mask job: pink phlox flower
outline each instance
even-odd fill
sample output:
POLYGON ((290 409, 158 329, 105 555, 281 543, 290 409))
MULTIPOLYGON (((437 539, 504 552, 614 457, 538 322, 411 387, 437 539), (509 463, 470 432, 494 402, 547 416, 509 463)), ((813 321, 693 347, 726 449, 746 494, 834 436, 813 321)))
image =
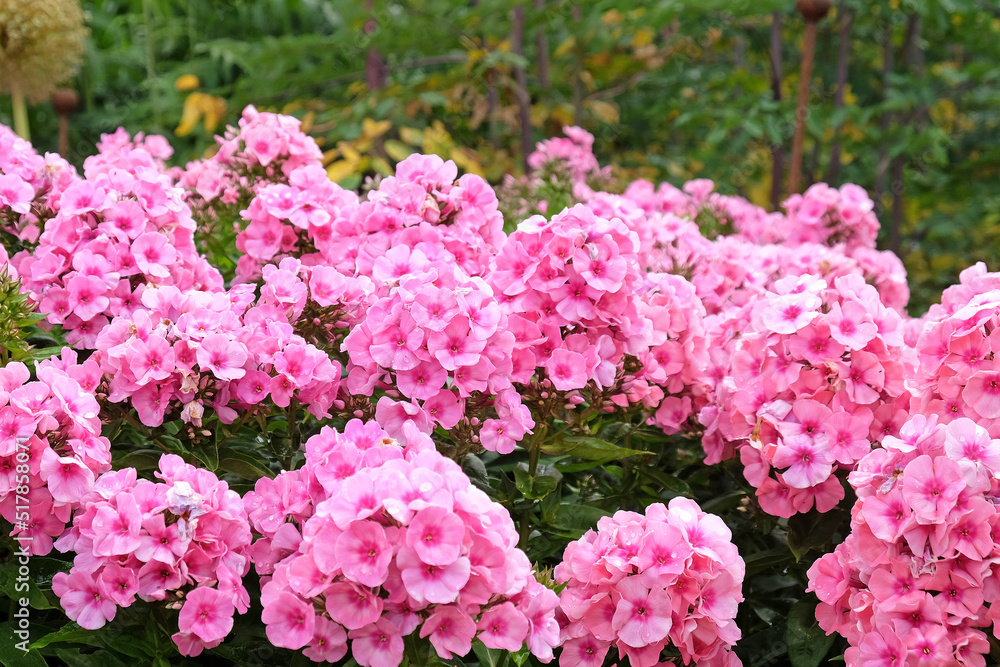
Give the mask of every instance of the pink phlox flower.
POLYGON ((233 602, 225 595, 217 589, 201 586, 190 592, 186 597, 178 619, 178 627, 181 632, 193 634, 206 643, 224 639, 232 629, 235 610, 233 602))

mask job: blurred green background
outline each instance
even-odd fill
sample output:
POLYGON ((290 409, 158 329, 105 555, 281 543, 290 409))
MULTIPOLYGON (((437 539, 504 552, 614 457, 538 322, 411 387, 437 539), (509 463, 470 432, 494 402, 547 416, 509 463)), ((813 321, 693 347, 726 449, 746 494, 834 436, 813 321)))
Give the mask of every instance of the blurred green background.
MULTIPOLYGON (((624 177, 680 182, 695 177, 712 178, 722 192, 741 194, 770 210, 786 195, 783 176, 774 189, 774 155, 788 165, 805 25, 792 0, 609 1, 525 0, 367 0, 116 0, 83 2, 91 32, 83 67, 71 85, 81 94, 80 108, 70 120, 70 159, 80 165, 102 133, 118 128, 166 135, 177 151, 173 159, 179 165, 212 149, 212 136, 237 120, 244 105, 296 114, 324 148, 332 179, 358 186, 364 177, 391 172, 394 162, 414 151, 438 153, 496 182, 522 168, 522 145, 556 134, 564 124, 579 124, 595 134, 597 156, 624 177)), ((913 291, 910 314, 922 313, 969 263, 980 260, 998 268, 1000 199, 996 176, 1000 157, 1000 6, 991 0, 843 0, 819 24, 804 156, 804 182, 856 182, 873 193, 883 225, 881 247, 895 249, 905 260, 913 291)), ((56 151, 57 116, 49 103, 30 107, 33 141, 40 151, 56 151)), ((11 124, 10 99, 0 97, 0 122, 11 124)))

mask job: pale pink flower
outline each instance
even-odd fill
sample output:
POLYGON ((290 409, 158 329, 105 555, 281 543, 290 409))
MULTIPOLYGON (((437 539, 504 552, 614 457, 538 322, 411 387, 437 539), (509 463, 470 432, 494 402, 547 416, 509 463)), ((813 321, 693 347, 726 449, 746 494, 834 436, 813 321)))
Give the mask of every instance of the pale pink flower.
POLYGON ((298 649, 312 641, 314 634, 316 615, 312 606, 291 593, 281 592, 277 598, 266 605, 262 613, 262 619, 266 626, 266 632, 269 640, 276 646, 293 649, 298 649))
POLYGON ((235 610, 232 600, 217 589, 201 586, 188 593, 185 599, 178 618, 178 625, 180 632, 193 634, 206 643, 217 641, 225 638, 232 629, 235 610))
POLYGON ((349 636, 352 641, 351 646, 353 658, 363 667, 398 667, 402 662, 404 646, 404 641, 397 628, 390 622, 383 618, 362 628, 350 631, 349 636))
POLYGON ((241 343, 230 339, 227 335, 214 333, 206 336, 201 342, 197 350, 197 360, 202 369, 209 370, 220 380, 237 380, 243 377, 246 371, 243 366, 246 362, 248 355, 246 347, 241 343))
POLYGON ((414 550, 422 562, 430 565, 445 567, 454 562, 460 554, 466 531, 463 521, 455 514, 440 506, 431 506, 417 512, 406 531, 406 545, 414 550))

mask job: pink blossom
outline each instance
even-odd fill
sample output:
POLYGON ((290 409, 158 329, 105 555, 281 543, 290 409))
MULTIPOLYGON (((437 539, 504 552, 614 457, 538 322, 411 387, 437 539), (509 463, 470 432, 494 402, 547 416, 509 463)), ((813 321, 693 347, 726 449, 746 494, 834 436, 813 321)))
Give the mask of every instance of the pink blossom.
POLYGON ((189 593, 186 597, 178 619, 179 632, 193 634, 206 643, 223 640, 233 628, 233 616, 235 609, 233 601, 216 589, 204 587, 198 587, 189 593))
POLYGON ((232 340, 223 334, 209 334, 202 340, 197 352, 197 359, 202 368, 209 370, 218 378, 222 380, 237 380, 243 377, 246 371, 243 366, 247 359, 247 349, 242 343, 232 340))
POLYGON ((475 622, 468 615, 455 607, 443 606, 436 609, 426 620, 420 630, 420 637, 428 637, 439 657, 450 659, 453 655, 464 656, 472 650, 471 642, 476 633, 477 627, 475 622))
POLYGON ((429 565, 444 567, 454 562, 461 552, 462 543, 465 536, 465 526, 460 518, 445 508, 437 506, 432 506, 418 511, 410 523, 406 536, 406 545, 415 550, 420 560, 429 565))
POLYGON ((529 629, 528 619, 509 601, 501 605, 491 608, 484 613, 477 626, 480 632, 478 639, 489 648, 500 649, 512 652, 520 651, 529 629))
POLYGON ((378 621, 359 629, 351 631, 348 636, 352 639, 352 655, 357 662, 364 667, 396 667, 402 662, 404 643, 397 628, 385 618, 378 621))
POLYGON ((265 623, 268 639, 276 646, 294 649, 301 648, 313 640, 316 616, 312 606, 306 603, 291 593, 283 593, 264 608, 262 619, 265 623))
POLYGON ((377 587, 384 581, 388 574, 388 566, 392 557, 392 549, 386 539, 384 530, 376 523, 369 521, 354 521, 338 539, 336 545, 336 556, 346 577, 366 586, 377 587))
POLYGON ((52 584, 54 593, 59 597, 61 605, 71 620, 75 621, 85 629, 96 630, 115 617, 117 607, 114 601, 103 594, 97 582, 84 573, 74 572, 68 574, 60 572, 54 576, 52 584))

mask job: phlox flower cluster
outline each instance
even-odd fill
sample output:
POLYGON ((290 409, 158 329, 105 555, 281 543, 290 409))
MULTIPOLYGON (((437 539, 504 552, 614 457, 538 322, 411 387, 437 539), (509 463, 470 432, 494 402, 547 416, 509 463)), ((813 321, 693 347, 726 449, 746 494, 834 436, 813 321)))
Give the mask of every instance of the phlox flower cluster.
POLYGON ((342 242, 334 234, 334 222, 350 215, 359 205, 358 196, 330 181, 320 162, 316 160, 299 167, 289 174, 288 183, 273 183, 265 181, 258 185, 254 198, 240 216, 249 223, 236 236, 236 248, 244 253, 237 262, 237 277, 241 282, 259 279, 263 265, 270 263, 277 264, 283 256, 295 257, 310 265, 326 264, 322 251, 342 242))
POLYGON ((146 135, 141 132, 132 137, 125 129, 120 127, 114 134, 101 134, 101 140, 97 145, 98 153, 87 158, 85 162, 85 171, 89 174, 100 172, 107 172, 112 169, 123 169, 134 173, 138 167, 150 168, 160 172, 167 172, 166 161, 173 155, 173 150, 166 138, 160 135, 146 135))
POLYGON ((652 325, 652 335, 649 347, 636 357, 642 367, 622 384, 623 395, 613 396, 611 400, 620 407, 627 407, 629 403, 641 403, 650 409, 650 421, 669 434, 696 429, 696 415, 706 403, 710 389, 705 372, 709 361, 708 339, 704 324, 706 313, 693 285, 682 277, 668 273, 650 273, 646 275, 647 287, 642 294, 641 311, 652 325))
POLYGON ((30 143, 5 126, 0 125, 0 228, 13 234, 24 244, 33 245, 37 240, 45 221, 58 211, 60 198, 63 191, 78 179, 76 169, 57 154, 38 155, 30 143))
POLYGON ((593 152, 594 136, 580 127, 568 126, 562 129, 566 137, 555 137, 539 142, 527 160, 530 173, 516 178, 512 175, 506 175, 498 193, 504 215, 509 219, 520 220, 535 214, 552 214, 558 212, 558 208, 588 201, 594 197, 604 195, 614 182, 611 167, 601 167, 593 152))
POLYGON ((270 264, 263 266, 262 284, 258 305, 276 309, 278 315, 292 325, 295 331, 309 342, 336 358, 341 355, 341 344, 346 335, 364 319, 368 309, 376 299, 376 283, 366 276, 345 276, 335 269, 321 264, 309 266, 294 258, 284 258, 277 266, 270 264))
POLYGON ((986 428, 994 438, 1000 436, 1000 368, 997 357, 1000 346, 1000 273, 986 273, 985 265, 979 264, 961 273, 960 284, 948 288, 943 295, 941 304, 933 306, 926 316, 916 344, 918 363, 914 380, 915 397, 912 411, 939 415, 940 421, 947 423, 956 418, 967 417, 986 428))
POLYGON ((83 501, 84 509, 74 517, 73 526, 56 543, 58 550, 75 552, 73 567, 69 573, 59 572, 53 579, 52 587, 67 615, 85 629, 98 629, 114 618, 119 607, 129 607, 138 599, 180 610, 174 641, 183 655, 194 656, 221 643, 233 627, 234 612, 246 613, 250 600, 242 581, 250 566, 249 552, 252 536, 241 497, 211 472, 188 465, 177 455, 162 455, 156 475, 161 481, 137 480, 136 469, 129 468, 101 475, 83 501))
POLYGON ((99 390, 113 403, 129 401, 143 424, 154 427, 177 417, 194 426, 200 426, 207 407, 213 409, 223 423, 232 423, 240 412, 253 410, 265 400, 285 409, 293 399, 317 417, 327 417, 336 399, 341 377, 341 366, 296 333, 276 301, 274 282, 259 305, 255 302, 253 285, 234 286, 229 292, 182 291, 172 287, 151 288, 142 293, 141 304, 130 317, 119 316, 97 336, 95 358, 106 380, 99 390))
POLYGON ((437 654, 444 659, 469 654, 474 638, 491 648, 519 651, 525 644, 538 659, 550 661, 560 636, 555 616, 558 595, 536 581, 526 556, 516 548, 518 535, 507 511, 473 486, 457 464, 438 453, 430 439, 409 423, 403 427, 405 447, 374 422, 352 420, 341 433, 328 428, 307 441, 305 467, 260 480, 244 500, 254 529, 262 536, 253 545, 253 561, 262 578, 263 619, 269 639, 277 646, 300 650, 313 661, 337 662, 350 648, 353 658, 363 667, 396 667, 403 659, 404 638, 415 633, 428 640, 437 654))
POLYGON ((560 596, 560 604, 563 645, 560 661, 561 667, 600 667, 612 647, 634 667, 651 667, 674 662, 661 662, 661 653, 678 654, 684 664, 735 667, 742 663, 729 648, 742 636, 735 620, 746 566, 733 542, 730 530, 719 517, 704 513, 694 501, 677 497, 666 506, 659 503, 648 506, 644 515, 623 510, 600 520, 597 527, 567 546, 562 562, 555 569, 556 582, 565 584, 560 596))
POLYGON ((903 337, 901 316, 881 303, 876 290, 857 275, 838 276, 832 284, 809 274, 778 279, 774 289, 742 311, 749 319, 732 327, 740 334, 729 347, 732 352, 724 378, 716 385, 713 403, 702 410, 699 419, 707 428, 703 441, 709 464, 739 453, 746 475, 766 513, 784 517, 816 507, 821 512, 829 511, 845 496, 836 470, 850 470, 871 448, 871 443, 896 432, 907 414, 909 396, 904 388, 903 337))
POLYGON ((396 165, 396 175, 380 180, 364 200, 330 182, 318 160, 289 173, 289 183, 263 184, 241 216, 250 223, 237 236, 237 247, 247 253, 237 266, 240 280, 255 279, 262 263, 275 262, 286 255, 300 258, 307 265, 323 264, 334 267, 346 276, 373 276, 375 260, 396 247, 436 246, 442 254, 472 276, 485 273, 489 258, 504 241, 503 222, 494 190, 480 176, 468 174, 458 177, 456 164, 433 155, 413 155, 396 165))
POLYGON ((555 215, 551 221, 536 215, 521 223, 494 259, 488 280, 509 314, 509 327, 515 334, 515 380, 526 384, 540 366, 556 391, 580 390, 593 380, 600 387, 611 387, 625 354, 637 355, 649 347, 652 326, 640 313, 640 301, 637 294, 644 278, 637 259, 638 239, 620 219, 600 219, 586 206, 578 205, 555 215))
POLYGON ((211 158, 188 163, 183 170, 177 172, 178 184, 188 190, 192 198, 192 207, 201 214, 210 213, 213 204, 233 204, 252 195, 259 185, 271 182, 287 182, 292 172, 302 166, 321 163, 322 153, 312 138, 301 131, 301 121, 291 116, 261 112, 251 105, 245 108, 236 127, 228 127, 224 136, 215 138, 219 149, 211 158))
POLYGON ((1000 442, 969 418, 961 417, 944 425, 933 415, 914 414, 905 424, 898 437, 884 437, 882 447, 865 456, 848 478, 859 497, 852 510, 851 532, 845 542, 815 562, 809 571, 809 586, 821 600, 816 612, 819 623, 827 633, 838 632, 850 641, 845 663, 850 667, 925 667, 946 665, 985 667, 990 647, 987 629, 1000 639, 1000 553, 996 533, 1000 495, 1000 442))
POLYGON ((333 238, 322 251, 328 262, 346 275, 364 275, 374 278, 375 261, 391 249, 404 246, 412 250, 421 247, 430 256, 454 263, 470 276, 482 276, 488 269, 490 259, 504 243, 503 221, 495 192, 483 178, 473 174, 458 176, 456 163, 436 156, 414 154, 397 164, 395 175, 382 179, 351 215, 340 217, 333 226, 333 238), (425 250, 430 246, 437 248, 433 256, 425 250))
POLYGON ((702 319, 706 313, 689 282, 677 275, 644 273, 640 265, 638 236, 618 217, 600 218, 589 206, 580 204, 555 215, 549 222, 539 215, 522 222, 498 254, 488 279, 508 315, 508 327, 515 334, 513 379, 523 387, 522 394, 539 415, 551 409, 554 394, 569 408, 583 403, 610 411, 640 405, 654 416, 650 419, 671 433, 677 432, 695 411, 694 397, 703 394, 702 371, 708 356, 702 319))
MULTIPOLYGON (((546 172, 564 172, 572 181, 583 183, 602 168, 593 153, 594 136, 581 128, 573 126, 563 127, 564 137, 555 137, 541 141, 536 146, 535 151, 528 156, 528 165, 531 169, 546 172)), ((609 172, 611 168, 605 168, 604 172, 609 172)))
POLYGON ((73 511, 79 509, 93 486, 96 477, 111 468, 110 442, 101 433, 99 406, 92 393, 94 378, 93 367, 76 365, 76 354, 66 347, 62 358, 39 364, 34 382, 28 367, 19 362, 11 362, 0 369, 0 514, 15 527, 11 534, 20 537, 32 555, 44 555, 51 551, 54 539, 63 533, 73 511), (28 505, 18 501, 27 497, 28 505))
POLYGON ((874 203, 863 188, 849 183, 836 189, 824 183, 815 183, 802 194, 793 194, 783 204, 787 214, 787 242, 791 244, 810 242, 831 245, 842 243, 846 245, 848 253, 858 247, 874 249, 877 235, 880 225, 874 213, 874 203))
POLYGON ((516 337, 507 315, 484 280, 470 276, 443 255, 437 246, 422 243, 412 250, 405 245, 395 247, 374 262, 372 273, 380 287, 379 298, 368 310, 363 321, 346 336, 342 348, 349 354, 347 388, 351 394, 371 396, 376 389, 387 390, 377 401, 376 416, 393 437, 399 437, 404 423, 411 420, 427 433, 437 426, 454 431, 452 436, 470 446, 477 442, 487 449, 508 454, 535 423, 513 385, 516 337))
POLYGON ((172 285, 180 289, 222 290, 222 276, 196 252, 194 241, 195 224, 181 190, 154 166, 154 158, 143 148, 120 147, 116 141, 108 138, 101 144, 108 151, 85 161, 85 179, 76 180, 61 193, 58 213, 47 221, 34 252, 23 251, 11 258, 23 285, 51 324, 61 324, 71 345, 93 349, 98 334, 116 314, 129 315, 139 302, 143 290, 149 285, 172 285))

